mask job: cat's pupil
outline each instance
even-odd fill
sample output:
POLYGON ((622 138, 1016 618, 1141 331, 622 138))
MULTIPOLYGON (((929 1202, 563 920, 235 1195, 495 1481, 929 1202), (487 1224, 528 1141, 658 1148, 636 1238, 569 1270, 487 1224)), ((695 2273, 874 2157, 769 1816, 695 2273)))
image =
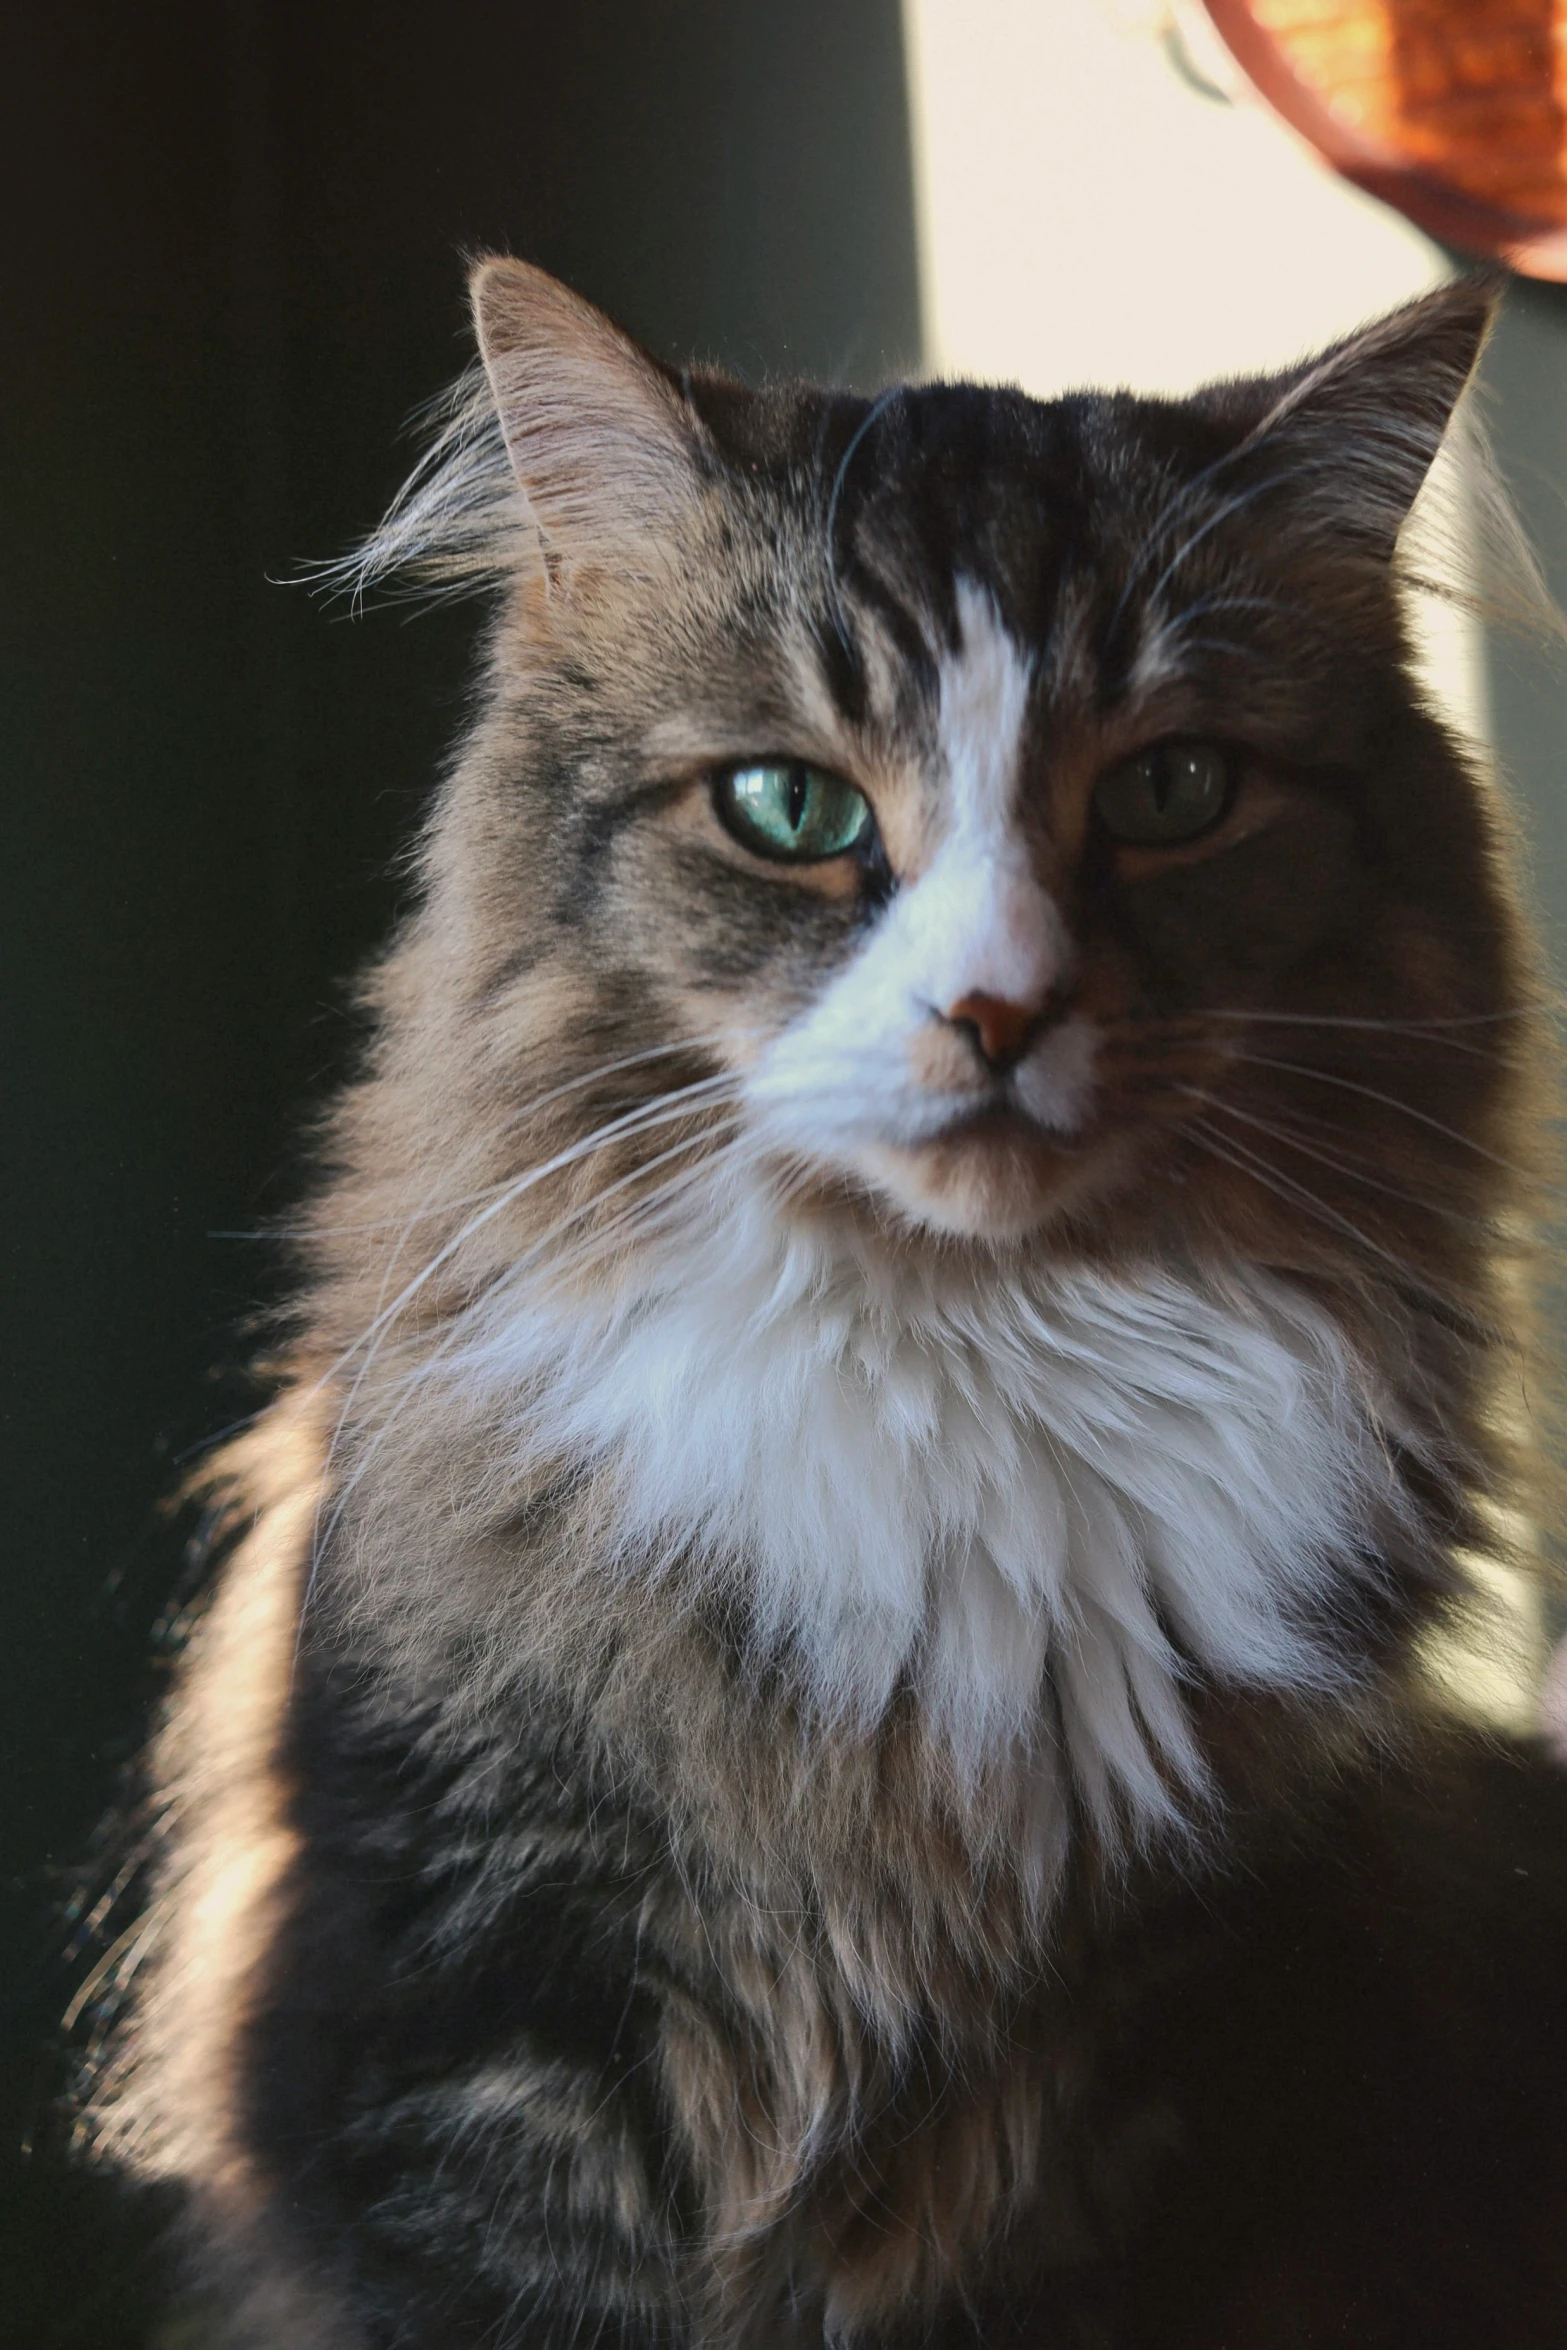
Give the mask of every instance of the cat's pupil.
POLYGON ((807 863, 855 851, 868 852, 876 840, 874 819, 866 797, 844 778, 802 761, 764 760, 732 768, 714 779, 714 807, 722 823, 744 846, 765 857, 807 863))
POLYGON ((1156 846, 1182 843, 1209 829, 1223 813, 1230 797, 1231 761, 1221 745, 1205 743, 1176 743, 1156 746, 1106 771, 1094 789, 1093 801, 1101 824, 1113 839, 1135 845, 1156 846))

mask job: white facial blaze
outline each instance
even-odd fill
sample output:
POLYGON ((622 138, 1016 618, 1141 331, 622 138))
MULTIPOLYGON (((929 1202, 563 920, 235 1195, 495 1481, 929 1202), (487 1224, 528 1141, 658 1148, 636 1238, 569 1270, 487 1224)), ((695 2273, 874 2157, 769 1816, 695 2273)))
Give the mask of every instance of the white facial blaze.
POLYGON ((925 1002, 939 1012, 973 991, 1025 1005, 1040 1003, 1065 974, 1071 948, 1056 907, 1033 874, 1019 823, 1019 760, 1030 678, 1029 667, 984 594, 965 581, 956 590, 963 652, 942 666, 939 728, 950 823, 931 868, 907 894, 912 948, 922 960, 925 1002))
MULTIPOLYGON (((749 1087, 765 1130, 794 1147, 834 1154, 853 1163, 856 1145, 915 1145, 936 1136, 987 1098, 988 1080, 979 1062, 950 1083, 936 1084, 920 1073, 912 1047, 968 995, 982 994, 1034 1010, 1070 976, 1072 947, 1059 910, 1033 870, 1019 809, 1020 759, 1031 669, 985 592, 965 580, 956 589, 962 647, 942 668, 938 731, 942 831, 925 872, 901 887, 859 954, 766 1054, 749 1087)), ((1089 1022, 1072 1016, 1044 1034, 1016 1072, 1014 1099, 1041 1127, 1069 1133, 1079 1126, 1092 1084, 1093 1036, 1089 1022)))

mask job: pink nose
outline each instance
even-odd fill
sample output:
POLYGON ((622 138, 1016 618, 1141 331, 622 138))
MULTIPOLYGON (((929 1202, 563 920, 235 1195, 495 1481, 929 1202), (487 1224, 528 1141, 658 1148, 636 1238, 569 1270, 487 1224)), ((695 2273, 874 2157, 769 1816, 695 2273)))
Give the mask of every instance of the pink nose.
POLYGON ((943 1016, 951 1023, 969 1026, 974 1032, 982 1055, 989 1064, 1002 1065, 1019 1057, 1040 1019, 1040 1006, 1028 1006, 980 992, 971 992, 949 1006, 943 1016))

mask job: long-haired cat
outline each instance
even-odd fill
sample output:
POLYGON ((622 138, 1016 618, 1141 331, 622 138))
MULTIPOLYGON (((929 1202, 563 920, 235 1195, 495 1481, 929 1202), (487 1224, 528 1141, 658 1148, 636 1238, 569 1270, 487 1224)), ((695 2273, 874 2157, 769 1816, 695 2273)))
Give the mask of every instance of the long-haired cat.
POLYGON ((371 981, 374 1047, 333 1119, 277 1401, 220 1468, 235 1536, 154 1755, 165 1847, 127 2019, 95 2102, 98 2139, 142 2175, 178 2180, 223 2342, 259 2350, 795 2350, 830 2343, 1274 2350, 1325 2343, 1532 2350, 1567 2337, 1567 1792, 1543 1760, 1443 1723, 1420 1659, 1518 1517, 1519 1265, 1537 1153, 1531 973, 1494 793, 1413 682, 1398 545, 1487 327, 1487 289, 1455 284, 1288 373, 1171 401, 929 385, 864 398, 668 371, 537 270, 492 259, 472 287, 483 366, 365 563, 496 590, 479 714, 424 835, 421 902, 371 981))

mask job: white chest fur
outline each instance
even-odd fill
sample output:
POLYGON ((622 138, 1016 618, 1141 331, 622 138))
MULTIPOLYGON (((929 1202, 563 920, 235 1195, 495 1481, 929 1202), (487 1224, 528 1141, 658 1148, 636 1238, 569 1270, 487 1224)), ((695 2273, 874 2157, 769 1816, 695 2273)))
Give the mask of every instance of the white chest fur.
POLYGON ((1217 1286, 1155 1270, 1134 1281, 1078 1271, 885 1286, 784 1239, 760 1207, 682 1252, 636 1300, 594 1314, 495 1298, 452 1367, 515 1400, 509 1414, 523 1456, 597 1464, 615 1498, 608 1560, 615 1571, 655 1577, 679 1556, 744 1579, 755 1622, 792 1652, 823 1716, 868 1726, 906 1678, 960 1767, 971 1770, 1009 1741, 1041 1734, 1048 1691, 1081 1795, 1102 1816, 1123 1805, 1148 1820, 1170 1807, 1170 1783, 1202 1781, 1182 1696, 1189 1670, 1250 1687, 1327 1687, 1343 1674, 1319 1630, 1322 1598, 1360 1573, 1368 1529, 1399 1504, 1365 1384, 1326 1317, 1274 1278, 1250 1272, 1217 1286))

